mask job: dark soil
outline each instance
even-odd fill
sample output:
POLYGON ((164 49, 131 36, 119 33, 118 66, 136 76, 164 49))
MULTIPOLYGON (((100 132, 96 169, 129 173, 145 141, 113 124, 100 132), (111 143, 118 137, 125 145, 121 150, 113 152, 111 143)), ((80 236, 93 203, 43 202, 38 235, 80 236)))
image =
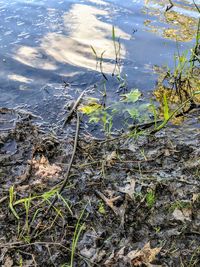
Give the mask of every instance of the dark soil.
MULTIPOLYGON (((56 199, 54 207, 47 212, 48 208, 55 197, 56 189, 60 188, 65 177, 72 152, 75 132, 75 119, 66 131, 58 134, 45 133, 35 124, 31 114, 22 113, 10 110, 1 109, 0 134, 0 250, 0 266, 70 266, 74 236, 80 230, 73 260, 73 266, 104 266, 108 267, 141 266, 200 266, 200 137, 199 122, 190 117, 183 126, 170 126, 153 136, 144 135, 133 138, 119 138, 102 141, 94 138, 83 129, 80 130, 78 146, 67 184, 60 198, 56 199), (17 200, 28 198, 17 203, 17 200), (12 187, 15 192, 12 196, 12 187)), ((199 118, 197 113, 194 118, 199 118)))

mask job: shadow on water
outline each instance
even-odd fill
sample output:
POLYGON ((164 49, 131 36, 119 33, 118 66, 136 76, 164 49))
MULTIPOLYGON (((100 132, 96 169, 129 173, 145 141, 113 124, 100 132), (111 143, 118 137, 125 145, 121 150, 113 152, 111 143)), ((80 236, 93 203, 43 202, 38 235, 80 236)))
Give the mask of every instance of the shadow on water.
POLYGON ((180 42, 180 50, 189 49, 193 41, 196 28, 197 13, 191 1, 175 1, 175 6, 172 11, 164 13, 168 1, 157 1, 153 0, 139 1, 105 1, 101 0, 75 1, 52 1, 21 0, 11 1, 0 1, 0 59, 1 76, 0 88, 1 92, 0 105, 7 107, 22 105, 42 116, 46 121, 59 120, 58 114, 62 114, 64 104, 71 99, 71 95, 95 84, 102 80, 101 72, 94 55, 91 45, 99 56, 103 53, 102 63, 104 73, 108 74, 109 80, 107 86, 109 101, 114 101, 116 97, 117 82, 111 75, 115 66, 115 52, 112 37, 112 28, 114 24, 116 36, 120 38, 121 48, 120 52, 121 64, 121 71, 127 75, 127 81, 130 88, 137 87, 147 93, 155 87, 156 75, 152 71, 153 66, 167 64, 172 68, 173 56, 177 49, 176 39, 180 42), (63 85, 64 80, 69 86, 64 89, 63 85))

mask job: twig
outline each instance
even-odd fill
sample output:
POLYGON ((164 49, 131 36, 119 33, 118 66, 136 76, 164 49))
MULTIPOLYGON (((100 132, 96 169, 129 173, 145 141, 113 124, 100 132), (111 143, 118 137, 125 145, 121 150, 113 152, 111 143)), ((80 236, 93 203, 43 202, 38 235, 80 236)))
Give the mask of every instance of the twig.
MULTIPOLYGON (((78 112, 77 113, 77 121, 76 132, 74 142, 74 146, 72 154, 68 167, 66 175, 62 185, 58 192, 58 194, 61 194, 65 187, 67 183, 70 172, 74 159, 77 147, 78 141, 79 132, 80 124, 80 118, 78 112)), ((53 201, 49 207, 47 211, 48 214, 49 211, 55 203, 57 199, 57 197, 55 197, 53 201)))
POLYGON ((174 5, 172 1, 170 0, 169 1, 170 5, 166 7, 166 12, 170 10, 174 5))
POLYGON ((71 120, 74 113, 75 113, 76 109, 78 106, 82 98, 86 91, 85 89, 80 95, 69 112, 67 115, 67 118, 66 116, 65 120, 63 124, 63 126, 64 128, 66 124, 71 120))
POLYGON ((0 199, 0 204, 4 202, 4 201, 8 199, 8 196, 5 196, 0 199))
POLYGON ((119 199, 121 199, 121 196, 114 197, 110 199, 104 196, 100 191, 96 190, 95 189, 96 194, 111 208, 116 215, 119 215, 118 208, 114 206, 114 202, 119 199))
POLYGON ((63 180, 63 184, 59 191, 59 194, 61 194, 66 185, 69 174, 73 163, 77 147, 78 141, 79 132, 80 124, 80 117, 77 111, 77 121, 76 132, 74 142, 74 146, 73 151, 70 162, 69 163, 69 164, 66 176, 64 182, 63 180))
POLYGON ((162 122, 163 122, 162 120, 158 120, 156 121, 152 121, 139 124, 131 125, 129 127, 130 130, 136 129, 139 130, 146 130, 144 129, 149 128, 157 123, 162 122))
POLYGON ((75 138, 74 142, 74 146, 72 154, 68 167, 66 175, 62 185, 58 192, 58 193, 54 198, 49 207, 44 214, 41 219, 37 226, 33 231, 31 236, 33 237, 47 215, 55 203, 58 199, 58 195, 61 194, 65 187, 67 183, 70 172, 73 162, 75 155, 78 142, 79 131, 80 125, 80 118, 78 112, 77 113, 77 122, 75 138))

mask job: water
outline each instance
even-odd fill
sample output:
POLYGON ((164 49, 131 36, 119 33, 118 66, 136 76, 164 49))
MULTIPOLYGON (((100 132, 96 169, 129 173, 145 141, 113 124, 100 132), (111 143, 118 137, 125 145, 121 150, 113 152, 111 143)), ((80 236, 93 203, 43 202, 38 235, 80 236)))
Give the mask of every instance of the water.
MULTIPOLYGON (((102 61, 103 72, 108 78, 107 86, 109 102, 115 101, 117 97, 116 91, 119 83, 111 75, 115 65, 115 52, 112 37, 112 28, 114 24, 116 37, 120 37, 121 51, 121 73, 127 75, 128 88, 138 88, 147 94, 154 88, 157 76, 152 70, 154 65, 161 66, 165 64, 173 68, 173 57, 177 50, 177 38, 180 52, 191 48, 194 42, 194 37, 198 15, 191 1, 174 1, 176 5, 172 12, 164 13, 168 1, 145 0, 147 1, 131 0, 122 1, 116 0, 82 0, 78 1, 58 0, 10 0, 4 1, 0 0, 0 96, 0 107, 20 107, 25 108, 41 116, 44 121, 53 122, 60 121, 63 115, 63 108, 66 102, 71 99, 71 95, 76 94, 80 91, 96 84, 100 85, 103 78, 91 47, 92 46, 99 57, 103 52, 102 61), (68 84, 67 88, 62 85, 64 81, 68 84)), ((200 4, 199 0, 195 3, 200 4)))

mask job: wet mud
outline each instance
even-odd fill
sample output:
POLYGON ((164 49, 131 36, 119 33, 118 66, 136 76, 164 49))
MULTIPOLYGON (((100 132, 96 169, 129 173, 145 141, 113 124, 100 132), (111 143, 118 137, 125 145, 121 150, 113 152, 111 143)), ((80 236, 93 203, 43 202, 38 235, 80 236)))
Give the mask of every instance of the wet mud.
POLYGON ((73 150, 76 122, 74 118, 67 130, 59 133, 44 132, 34 123, 34 119, 30 114, 25 112, 21 113, 16 110, 1 109, 1 124, 4 129, 0 136, 0 216, 1 220, 0 231, 1 266, 104 266, 108 267, 121 266, 199 266, 200 240, 200 191, 200 148, 199 144, 200 136, 200 131, 198 127, 198 111, 186 120, 185 124, 181 126, 169 126, 154 135, 138 136, 134 138, 127 138, 117 137, 112 139, 98 140, 85 131, 81 122, 77 149, 66 185, 60 197, 57 193, 61 186, 66 174, 73 150), (47 211, 54 198, 56 198, 53 208, 47 211))

